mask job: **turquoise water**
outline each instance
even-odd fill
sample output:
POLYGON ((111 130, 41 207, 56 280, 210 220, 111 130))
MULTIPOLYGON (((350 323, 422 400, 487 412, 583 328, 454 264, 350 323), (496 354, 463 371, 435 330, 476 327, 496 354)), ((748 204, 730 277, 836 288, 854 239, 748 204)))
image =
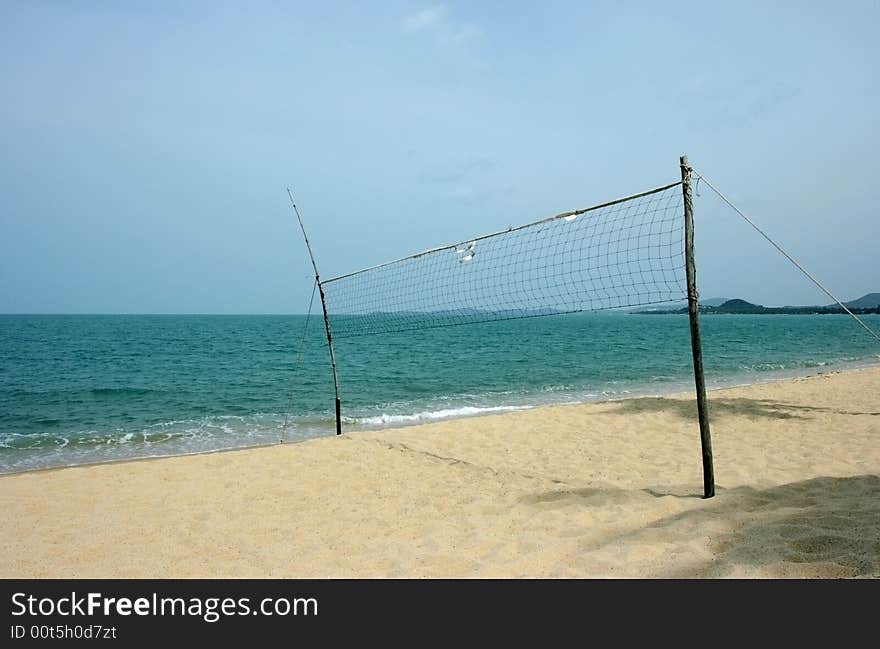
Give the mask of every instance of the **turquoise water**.
MULTIPOLYGON (((300 440, 333 433, 333 393, 322 322, 313 315, 298 369, 294 372, 304 316, 0 316, 0 472, 147 456, 179 454, 300 440)), ((687 316, 621 314, 556 316, 337 341, 345 429, 351 431, 555 403, 596 400, 693 389, 687 316)), ((765 380, 880 362, 880 346, 847 316, 705 316, 701 319, 707 379, 710 387, 765 380)), ((873 327, 880 328, 880 316, 864 317, 873 327)))

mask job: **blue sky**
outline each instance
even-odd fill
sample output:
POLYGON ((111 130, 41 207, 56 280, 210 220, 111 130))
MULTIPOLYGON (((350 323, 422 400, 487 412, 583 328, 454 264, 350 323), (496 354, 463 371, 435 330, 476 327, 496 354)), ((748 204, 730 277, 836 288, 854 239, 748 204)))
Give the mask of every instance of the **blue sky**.
MULTIPOLYGON (((876 184, 880 138, 877 124, 880 2, 804 3, 457 3, 3 2, 0 6, 0 195, 0 312, 301 313, 307 306, 312 273, 284 190, 293 187, 326 277, 418 250, 676 181, 681 153, 845 300, 880 289, 876 184)), ((698 278, 703 296, 736 296, 767 304, 827 303, 824 297, 704 189, 697 205, 698 278)))

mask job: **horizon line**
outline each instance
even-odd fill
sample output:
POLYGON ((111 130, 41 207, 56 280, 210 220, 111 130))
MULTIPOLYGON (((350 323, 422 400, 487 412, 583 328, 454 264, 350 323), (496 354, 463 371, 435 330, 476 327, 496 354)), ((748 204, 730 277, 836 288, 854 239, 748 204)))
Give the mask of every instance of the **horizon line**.
POLYGON ((305 313, 273 313, 269 312, 247 313, 193 312, 50 312, 0 312, 0 316, 287 316, 310 315, 305 313))

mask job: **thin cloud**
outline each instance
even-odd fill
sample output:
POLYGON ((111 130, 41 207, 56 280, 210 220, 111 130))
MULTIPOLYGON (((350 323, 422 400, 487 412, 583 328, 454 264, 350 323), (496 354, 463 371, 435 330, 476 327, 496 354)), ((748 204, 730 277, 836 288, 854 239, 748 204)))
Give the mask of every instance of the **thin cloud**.
POLYGON ((448 49, 464 53, 469 50, 473 43, 482 37, 483 32, 479 27, 471 23, 462 23, 449 30, 449 31, 437 34, 437 41, 440 46, 448 49))
POLYGON ((402 24, 402 30, 404 33, 411 34, 434 30, 444 21, 446 14, 446 8, 442 4, 425 8, 405 18, 402 24))
POLYGON ((401 30, 403 34, 429 36, 437 48, 443 50, 463 55, 470 53, 473 44, 483 36, 483 30, 477 25, 471 22, 458 20, 451 16, 444 5, 433 5, 405 17, 401 25, 401 30))

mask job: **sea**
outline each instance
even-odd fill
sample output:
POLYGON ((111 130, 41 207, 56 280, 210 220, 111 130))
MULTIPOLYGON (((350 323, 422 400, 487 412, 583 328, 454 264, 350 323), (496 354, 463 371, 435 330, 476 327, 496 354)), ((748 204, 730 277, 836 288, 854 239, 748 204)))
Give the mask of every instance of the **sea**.
MULTIPOLYGON (((288 315, 0 315, 0 473, 295 442, 334 434, 334 389, 323 323, 320 317, 288 315)), ((532 408, 540 405, 611 400, 694 390, 688 316, 620 313, 553 316, 335 340, 342 403, 343 427, 345 433, 532 408)), ((880 364, 880 345, 847 315, 703 315, 701 321, 706 384, 711 389, 880 364)), ((863 316, 874 329, 880 329, 880 316, 863 316)))

